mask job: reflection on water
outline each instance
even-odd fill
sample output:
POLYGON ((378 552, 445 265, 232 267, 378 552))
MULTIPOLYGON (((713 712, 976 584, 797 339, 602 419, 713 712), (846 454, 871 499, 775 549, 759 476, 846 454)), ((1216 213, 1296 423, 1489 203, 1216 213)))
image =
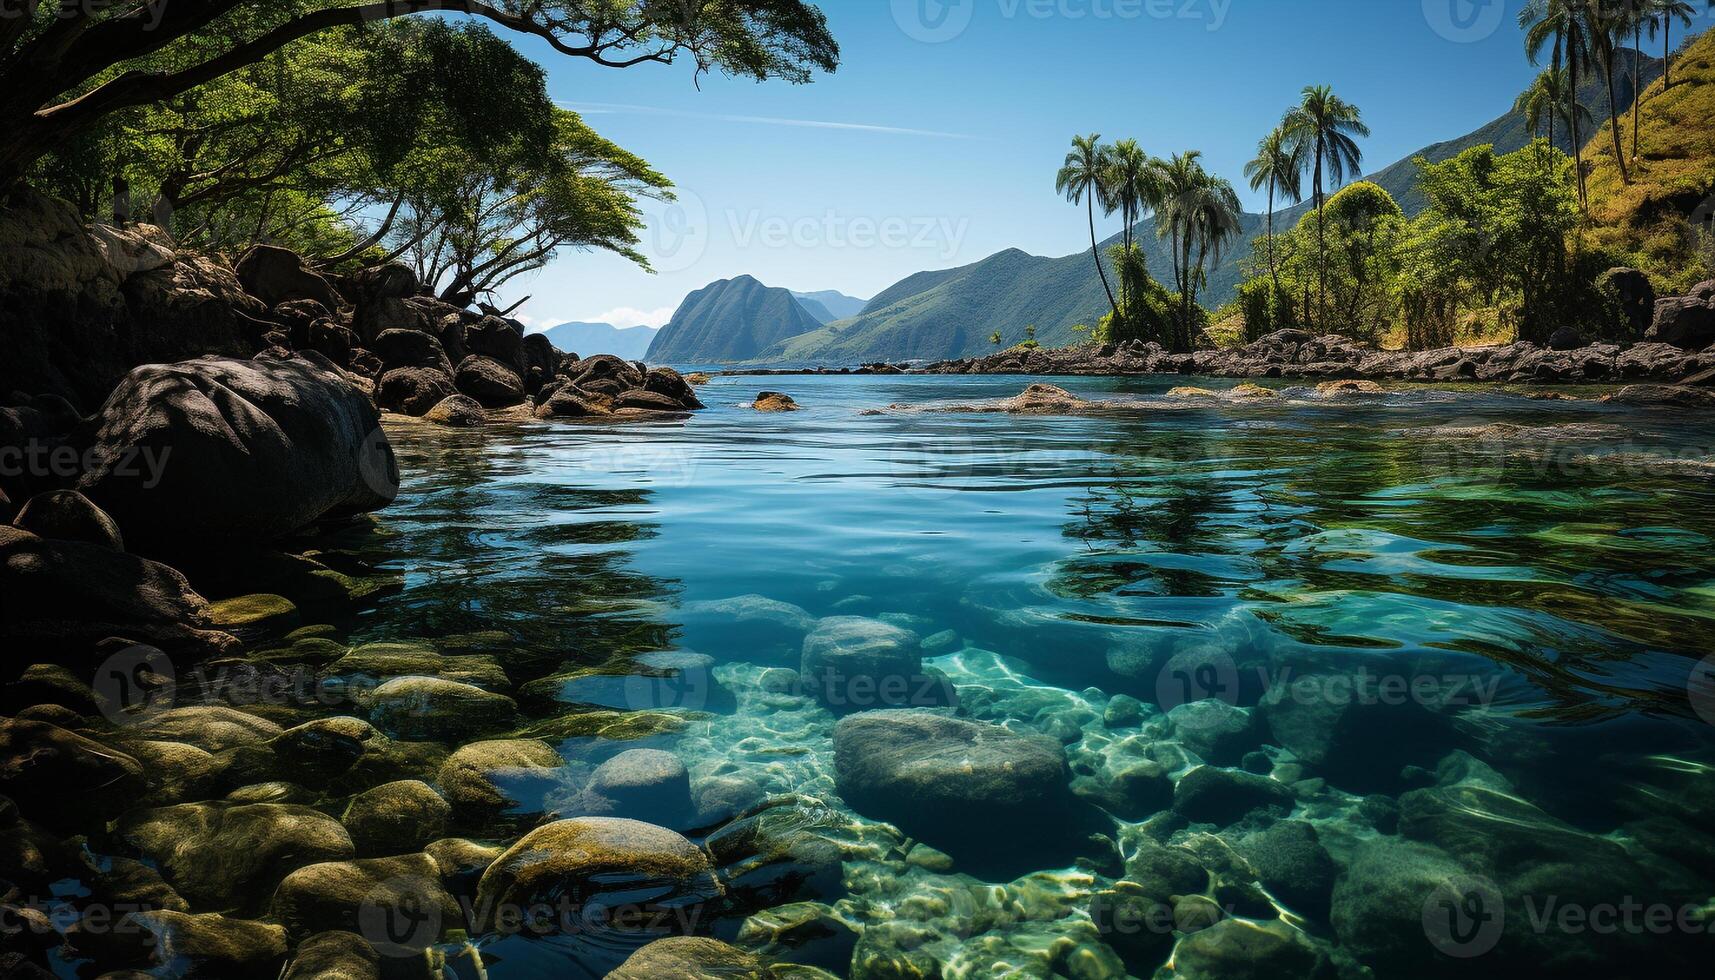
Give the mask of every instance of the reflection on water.
MULTIPOLYGON (((343 645, 409 643, 454 658, 518 708, 444 745, 536 738, 546 754, 484 769, 496 808, 452 829, 502 847, 550 818, 636 815, 685 834, 708 854, 720 896, 672 906, 684 883, 630 882, 642 904, 697 912, 676 926, 841 976, 1150 976, 1171 961, 1180 976, 1489 976, 1542 966, 1619 976, 1679 968, 1708 954, 1702 916, 1715 889, 1715 816, 1709 771, 1715 702, 1686 694, 1715 618, 1715 486, 1701 473, 1715 446, 1697 418, 1494 391, 1426 391, 1331 403, 1301 388, 1264 404, 1163 405, 1116 419, 860 413, 889 403, 1012 395, 1024 382, 1012 378, 780 378, 806 411, 779 417, 743 412, 757 379, 718 379, 701 393, 711 410, 684 424, 618 429, 566 425, 464 433, 414 426, 395 432, 406 492, 373 528, 337 542, 351 557, 402 575, 402 591, 335 628, 343 645), (1047 816, 1007 846, 975 849, 943 829, 888 826, 843 802, 832 712, 800 669, 811 638, 843 628, 877 649, 902 633, 921 649, 923 678, 956 690, 956 716, 1042 738, 1064 750, 1067 770, 1047 816), (1589 931, 1524 924, 1548 895, 1590 909, 1631 900, 1696 912, 1678 927, 1594 942, 1589 931), (1439 927, 1433 910, 1483 903, 1509 924, 1491 936, 1482 917, 1439 927), (1125 910, 1166 910, 1161 928, 1115 926, 1125 910)), ((601 976, 658 931, 602 928, 544 938, 486 933, 438 948, 449 977, 601 976)), ((1068 385, 1081 393, 1163 397, 1164 383, 1091 379, 1068 385)), ((448 792, 444 752, 423 778, 448 792)))

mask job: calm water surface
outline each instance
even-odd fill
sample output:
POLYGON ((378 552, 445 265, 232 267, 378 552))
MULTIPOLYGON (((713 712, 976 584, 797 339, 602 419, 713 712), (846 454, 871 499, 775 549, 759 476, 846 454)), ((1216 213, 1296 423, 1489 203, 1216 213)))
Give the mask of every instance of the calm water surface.
MULTIPOLYGON (((404 592, 344 627, 349 643, 479 635, 505 666, 531 734, 550 740, 577 775, 626 748, 663 748, 686 762, 701 809, 677 828, 702 842, 715 815, 790 796, 765 901, 713 910, 697 929, 843 976, 1149 976, 1172 960, 1180 975, 1485 976, 1551 962, 1562 974, 1633 975, 1707 960, 1701 913, 1715 893, 1715 793, 1708 768, 1715 698, 1694 672, 1715 631, 1715 499, 1708 423, 1687 412, 1528 399, 1521 391, 1411 389, 1385 397, 1330 402, 1294 387, 1280 400, 1072 418, 860 413, 895 403, 1013 396, 1028 378, 718 378, 700 392, 710 408, 686 423, 627 428, 557 425, 468 433, 408 428, 395 433, 406 489, 359 551, 404 576, 404 592), (924 664, 958 690, 959 715, 1059 741, 1080 803, 1099 807, 1100 820, 995 846, 940 838, 930 851, 842 803, 834 780, 833 716, 793 680, 805 636, 840 615, 889 622, 922 638, 924 664), (1187 895, 1149 876, 1162 847, 1197 856, 1208 901, 1239 920, 1203 937, 1194 916, 1142 937, 1104 920, 1118 897, 1143 895, 1182 913, 1187 895), (1202 763, 1275 781, 1287 794, 1270 806, 1199 821, 1173 809, 1171 784, 1202 763), (1594 908, 1631 899, 1676 910, 1678 926, 1609 934, 1531 921, 1547 898, 1594 908), (738 407, 763 387, 790 391, 805 411, 763 416, 738 407), (713 659, 678 676, 638 666, 658 651, 690 651, 713 659), (833 841, 838 860, 807 858, 803 840, 833 841)), ((489 977, 603 974, 629 949, 608 935, 531 940, 476 937, 489 977)), ((1059 382, 1087 397, 1164 395, 1166 381, 1093 379, 1059 382)), ((520 814, 574 815, 563 785, 523 796, 520 814)), ((729 874, 730 894, 757 872, 760 858, 729 874)), ((468 957, 447 970, 475 977, 468 957)))

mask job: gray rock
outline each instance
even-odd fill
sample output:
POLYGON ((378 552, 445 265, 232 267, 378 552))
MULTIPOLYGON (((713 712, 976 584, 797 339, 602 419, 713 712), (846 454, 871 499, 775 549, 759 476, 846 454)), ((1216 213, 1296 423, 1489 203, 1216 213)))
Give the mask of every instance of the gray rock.
POLYGON ((1325 922, 1329 914, 1331 897, 1338 870, 1328 852, 1324 849, 1314 826, 1306 821, 1286 820, 1239 839, 1233 847, 1256 871, 1263 885, 1295 911, 1325 922))
POLYGON ((641 819, 663 826, 679 826, 693 811, 688 770, 680 759, 672 753, 654 749, 632 749, 620 753, 597 767, 591 778, 590 790, 615 804, 615 815, 641 819))
POLYGON ((1175 812, 1194 822, 1215 824, 1223 826, 1238 822, 1257 810, 1287 811, 1293 807, 1293 795, 1290 789, 1274 779, 1238 770, 1200 766, 1183 775, 1175 788, 1173 807, 1175 812))
POLYGON ((402 780, 375 787, 353 798, 342 817, 359 855, 369 857, 403 854, 419 850, 445 835, 451 814, 451 805, 429 786, 418 780, 402 780))
POLYGON ((1237 918, 1225 920, 1187 936, 1174 950, 1174 976, 1192 980, 1275 980, 1286 977, 1309 979, 1334 976, 1327 957, 1302 934, 1281 921, 1262 923, 1237 918))
POLYGON ((523 380, 515 369, 506 363, 488 356, 473 354, 464 359, 458 366, 454 379, 457 389, 489 408, 506 408, 522 403, 526 396, 523 380))
POLYGON ((914 632, 878 620, 852 616, 825 617, 804 640, 799 670, 805 689, 837 713, 888 707, 922 707, 944 705, 945 692, 936 680, 924 674, 921 667, 921 641, 914 632))
POLYGON ((77 541, 109 548, 115 551, 124 551, 123 539, 117 522, 77 491, 62 490, 43 493, 30 498, 12 521, 14 526, 50 540, 77 541))

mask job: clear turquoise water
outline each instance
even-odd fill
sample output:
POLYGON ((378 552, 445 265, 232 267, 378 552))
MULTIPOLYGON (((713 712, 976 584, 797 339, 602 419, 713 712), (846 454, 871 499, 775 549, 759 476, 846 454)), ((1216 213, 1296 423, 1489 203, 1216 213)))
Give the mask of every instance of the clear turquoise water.
MULTIPOLYGON (((1178 404, 1101 418, 860 412, 902 402, 1011 397, 1029 378, 718 378, 700 392, 711 408, 682 424, 618 427, 534 425, 472 433, 412 428, 395 433, 406 490, 357 550, 405 576, 405 591, 343 627, 351 643, 496 631, 519 701, 532 722, 645 706, 624 680, 639 653, 682 649, 715 658, 714 682, 664 705, 692 721, 634 742, 586 735, 555 740, 565 758, 590 765, 636 744, 668 749, 688 763, 694 784, 737 776, 771 795, 802 793, 832 807, 822 826, 846 848, 845 881, 791 897, 823 902, 864 939, 798 956, 844 976, 922 975, 932 962, 947 976, 1112 975, 1113 948, 1088 913, 1089 899, 1120 876, 1095 858, 1068 865, 1063 841, 1019 840, 1002 861, 932 869, 902 861, 894 838, 840 802, 832 775, 832 714, 778 686, 818 618, 845 615, 882 619, 931 638, 924 657, 957 685, 966 716, 1060 739, 1077 776, 1114 770, 1120 757, 1167 754, 1187 769, 1189 732, 1162 711, 1184 700, 1165 665, 1184 652, 1216 650, 1239 683, 1213 692, 1253 717, 1268 677, 1354 674, 1458 683, 1452 702, 1376 716, 1312 763, 1260 722, 1241 752, 1246 766, 1294 787, 1293 816, 1313 823, 1342 877, 1372 841, 1405 833, 1375 815, 1413 790, 1492 788, 1527 811, 1486 815, 1548 842, 1524 863, 1485 863, 1421 827, 1406 829, 1518 901, 1530 868, 1576 859, 1581 844, 1552 844, 1554 832, 1615 842, 1662 892, 1643 901, 1709 900, 1715 841, 1708 766, 1715 733, 1688 692, 1715 625, 1715 440, 1706 420, 1681 410, 1630 410, 1582 401, 1534 401, 1515 391, 1410 389, 1384 398, 1329 402, 1301 388, 1265 404, 1178 404), (787 390, 806 410, 763 416, 739 407, 761 389, 787 390), (1102 717, 1116 694, 1142 701, 1140 722, 1109 724, 1102 717), (1447 433, 1497 423, 1525 428, 1502 434, 1447 433), (994 901, 1024 911, 997 919, 994 901)), ((1441 957, 1421 933, 1381 944, 1349 920, 1286 903, 1269 887, 1278 913, 1344 975, 1486 975, 1535 954, 1506 940, 1485 960, 1441 957)), ((611 966, 599 944, 486 939, 489 977, 600 974, 611 966)), ((1129 858, 1144 837, 1174 846, 1203 831, 1233 839, 1268 826, 1279 814, 1230 827, 1189 825, 1163 810, 1108 819, 1107 834, 1129 858)), ((1545 941, 1616 977, 1678 946, 1664 941, 1629 948, 1562 931, 1545 941)), ((1054 379, 1084 396, 1160 398, 1170 384, 1148 379, 1054 379)), ((1596 876, 1583 900, 1619 902, 1633 885, 1596 876)), ((1125 971, 1146 977, 1160 964, 1132 955, 1125 971)), ((736 936, 742 914, 715 932, 736 936)))

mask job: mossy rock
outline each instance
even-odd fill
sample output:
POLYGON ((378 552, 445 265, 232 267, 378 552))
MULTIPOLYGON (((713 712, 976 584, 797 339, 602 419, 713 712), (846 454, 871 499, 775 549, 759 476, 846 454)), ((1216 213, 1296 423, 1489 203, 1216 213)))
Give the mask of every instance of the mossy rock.
POLYGON ((228 632, 255 634, 286 632, 298 626, 300 615, 297 605, 281 595, 259 593, 215 601, 210 604, 209 613, 211 620, 216 627, 228 632))

